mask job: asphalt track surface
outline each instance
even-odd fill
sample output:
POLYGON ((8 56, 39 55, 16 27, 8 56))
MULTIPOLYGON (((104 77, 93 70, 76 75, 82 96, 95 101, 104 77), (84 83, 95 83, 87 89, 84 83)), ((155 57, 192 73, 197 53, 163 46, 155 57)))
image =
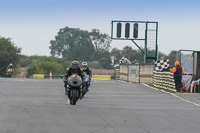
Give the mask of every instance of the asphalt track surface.
POLYGON ((28 79, 0 78, 0 133, 200 133, 200 107, 198 106, 200 102, 200 96, 196 94, 195 95, 187 94, 179 94, 173 95, 152 89, 142 84, 135 84, 125 83, 118 81, 102 81, 94 80, 89 91, 83 100, 79 100, 75 106, 67 104, 62 80, 53 80, 45 79, 41 80, 33 79, 28 79))

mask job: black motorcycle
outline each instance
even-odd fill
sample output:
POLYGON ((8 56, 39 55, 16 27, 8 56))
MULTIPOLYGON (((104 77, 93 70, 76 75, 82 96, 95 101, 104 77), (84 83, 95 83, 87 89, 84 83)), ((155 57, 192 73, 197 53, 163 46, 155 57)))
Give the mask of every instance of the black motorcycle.
POLYGON ((81 77, 75 74, 76 75, 70 75, 72 76, 68 77, 67 81, 68 85, 67 83, 67 89, 68 97, 70 101, 71 106, 72 105, 76 105, 76 101, 77 103, 78 99, 82 99, 83 96, 81 95, 83 94, 82 91, 82 81, 81 77))

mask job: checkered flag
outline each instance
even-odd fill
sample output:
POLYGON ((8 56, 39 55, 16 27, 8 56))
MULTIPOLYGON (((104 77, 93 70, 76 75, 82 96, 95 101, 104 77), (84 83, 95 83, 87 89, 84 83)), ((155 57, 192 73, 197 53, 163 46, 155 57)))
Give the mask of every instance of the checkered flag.
POLYGON ((169 59, 165 60, 159 60, 154 63, 155 67, 155 70, 158 71, 162 71, 163 69, 167 69, 169 66, 169 59))

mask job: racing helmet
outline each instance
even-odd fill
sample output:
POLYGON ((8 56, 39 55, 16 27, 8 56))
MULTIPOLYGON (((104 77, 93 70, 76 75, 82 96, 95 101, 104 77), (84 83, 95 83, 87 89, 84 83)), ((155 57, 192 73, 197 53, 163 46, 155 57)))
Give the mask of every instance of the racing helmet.
POLYGON ((78 69, 79 63, 78 61, 72 61, 71 66, 72 69, 78 69))
POLYGON ((87 68, 87 62, 83 62, 81 68, 84 70, 88 69, 87 68))

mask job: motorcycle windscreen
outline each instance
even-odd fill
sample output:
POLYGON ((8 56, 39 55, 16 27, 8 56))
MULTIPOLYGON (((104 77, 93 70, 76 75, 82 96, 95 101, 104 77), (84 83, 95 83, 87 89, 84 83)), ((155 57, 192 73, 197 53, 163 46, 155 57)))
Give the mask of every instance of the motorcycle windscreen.
POLYGON ((80 76, 76 75, 71 75, 68 79, 68 85, 74 87, 80 87, 82 84, 82 80, 80 76))

